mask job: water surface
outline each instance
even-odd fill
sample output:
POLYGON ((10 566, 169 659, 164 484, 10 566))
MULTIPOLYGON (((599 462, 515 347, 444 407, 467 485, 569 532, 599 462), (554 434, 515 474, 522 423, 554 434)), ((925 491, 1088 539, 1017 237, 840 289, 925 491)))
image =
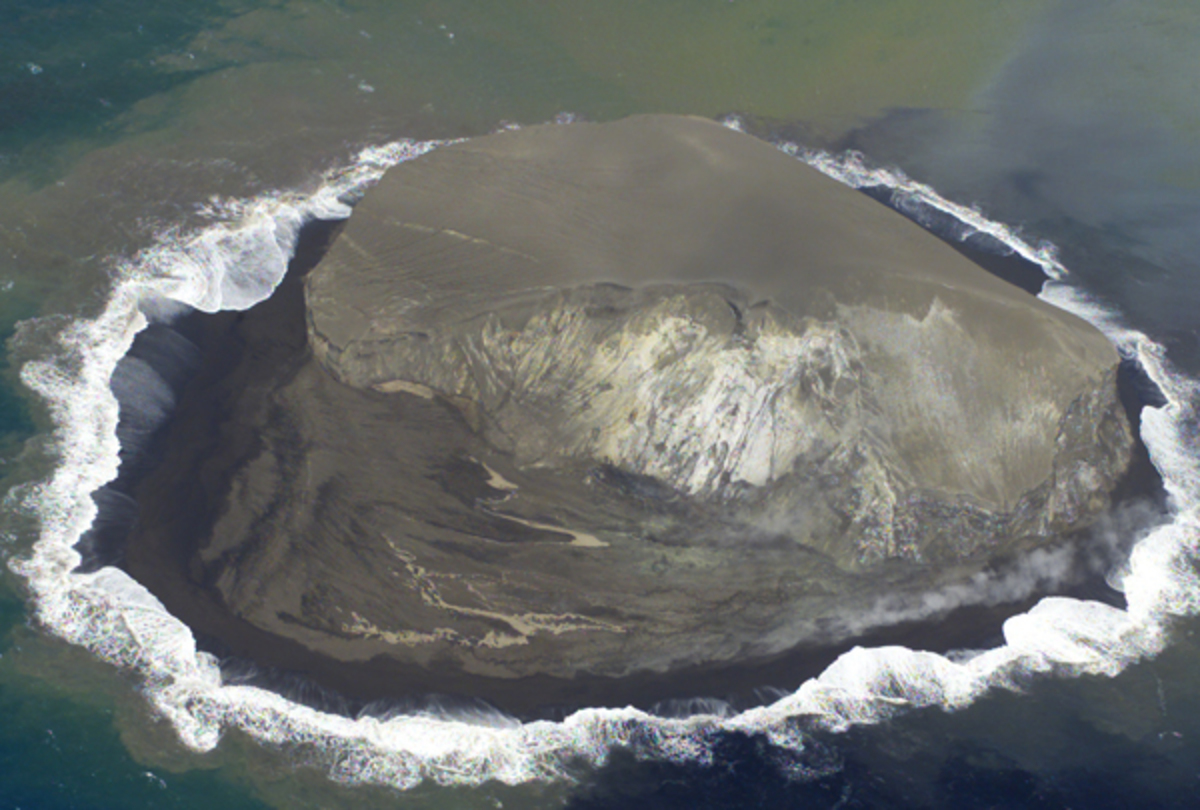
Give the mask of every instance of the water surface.
MULTIPOLYGON (((1010 639, 1053 653, 1056 676, 1018 674, 1016 693, 1003 688, 949 714, 938 707, 941 688, 910 668, 905 677, 855 679, 878 655, 862 654, 841 670, 839 683, 929 707, 843 733, 776 724, 762 735, 751 724, 745 734, 701 723, 688 734, 635 716, 608 718, 603 725, 617 752, 593 765, 514 756, 509 770, 481 771, 470 755, 421 771, 420 756, 383 760, 332 736, 279 736, 267 747, 229 731, 213 750, 191 751, 140 692, 146 671, 108 636, 84 639, 95 653, 123 662, 124 670, 33 625, 23 579, 6 571, 0 660, 0 806, 1187 806, 1200 720, 1190 622, 1158 618, 1197 606, 1190 558, 1197 463, 1190 453, 1199 368, 1196 221, 1200 221, 1200 115, 1192 78, 1200 12, 1185 2, 13 2, 0 9, 0 329, 12 330, 0 421, 8 503, 3 553, 12 562, 28 559, 41 527, 67 515, 74 506, 38 500, 37 483, 69 460, 101 483, 112 467, 103 402, 53 411, 16 380, 32 359, 66 383, 102 348, 121 343, 129 322, 117 319, 98 345, 77 342, 64 351, 60 333, 107 307, 114 284, 134 274, 177 278, 172 290, 208 308, 243 307, 287 260, 289 211, 315 210, 308 195, 329 182, 349 189, 357 177, 328 178, 367 147, 403 139, 453 138, 570 115, 603 121, 636 112, 741 115, 750 130, 802 145, 865 152, 866 165, 897 169, 993 221, 1008 223, 1036 249, 1045 239, 1067 271, 1051 298, 1102 320, 1131 357, 1140 353, 1164 385, 1167 405, 1142 420, 1152 454, 1184 519, 1170 536, 1142 546, 1128 581, 1133 606, 1154 620, 1125 631, 1113 613, 1068 611, 1054 621, 1018 622, 1010 639), (197 279, 251 269, 252 282, 202 297, 197 279), (387 786, 428 778, 474 784, 492 774, 519 784, 440 788, 429 781, 402 794, 387 786), (218 221, 261 226, 251 240, 208 231, 218 221), (79 428, 65 444, 53 420, 79 428)), ((1109 529, 1114 544, 1126 548, 1142 535, 1152 514, 1117 519, 1109 529)), ((872 718, 892 714, 886 699, 853 704, 872 718)), ((438 726, 451 749, 475 732, 438 726)))

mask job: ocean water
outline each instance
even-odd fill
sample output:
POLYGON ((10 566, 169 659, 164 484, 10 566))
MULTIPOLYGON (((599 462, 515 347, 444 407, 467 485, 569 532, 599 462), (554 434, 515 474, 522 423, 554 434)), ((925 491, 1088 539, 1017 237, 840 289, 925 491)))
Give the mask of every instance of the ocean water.
MULTIPOLYGON (((721 0, 514 2, 42 2, 0 2, 0 330, 7 338, 0 402, 0 471, 5 489, 0 584, 0 808, 85 807, 1192 807, 1200 803, 1200 580, 1196 572, 1200 478, 1196 407, 1200 401, 1200 100, 1199 6, 1180 0, 875 1, 721 0), (1117 515, 1095 538, 1114 553, 1102 601, 1050 598, 1008 621, 993 645, 947 657, 901 648, 853 650, 796 692, 769 692, 760 707, 738 712, 710 699, 661 716, 630 710, 585 710, 559 720, 525 724, 490 712, 345 716, 318 712, 274 694, 224 681, 217 662, 146 592, 114 568, 76 575, 72 546, 96 515, 90 493, 115 475, 118 449, 111 374, 139 328, 184 308, 243 309, 267 296, 281 277, 305 220, 347 216, 352 199, 387 167, 449 139, 559 119, 606 120, 637 112, 683 112, 724 119, 895 205, 945 236, 1033 261, 1050 279, 1041 296, 1100 325, 1144 381, 1140 431, 1169 496, 1117 515)), ((142 411, 150 419, 164 403, 147 388, 142 411)))

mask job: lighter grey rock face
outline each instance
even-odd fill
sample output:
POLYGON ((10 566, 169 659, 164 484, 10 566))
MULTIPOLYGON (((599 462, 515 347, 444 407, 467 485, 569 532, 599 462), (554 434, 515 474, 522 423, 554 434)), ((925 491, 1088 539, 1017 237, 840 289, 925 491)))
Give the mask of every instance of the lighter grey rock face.
POLYGON ((311 342, 325 368, 349 386, 442 397, 460 409, 474 428, 523 468, 552 467, 583 461, 653 481, 682 498, 725 504, 757 527, 817 525, 819 536, 801 530, 801 538, 848 569, 885 558, 962 559, 1021 537, 1045 537, 1082 526, 1107 504, 1107 492, 1127 463, 1131 438, 1115 393, 1116 352, 1094 328, 994 278, 902 217, 748 136, 699 119, 651 115, 612 124, 534 127, 453 145, 394 169, 365 199, 307 286, 311 342))

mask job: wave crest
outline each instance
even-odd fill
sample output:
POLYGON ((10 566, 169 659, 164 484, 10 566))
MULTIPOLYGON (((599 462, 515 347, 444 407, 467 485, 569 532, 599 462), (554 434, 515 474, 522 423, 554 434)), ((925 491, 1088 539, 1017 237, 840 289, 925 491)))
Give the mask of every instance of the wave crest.
POLYGON ((112 376, 140 329, 185 307, 207 310, 244 309, 267 297, 282 278, 302 224, 312 219, 345 218, 354 199, 390 166, 435 148, 438 143, 402 141, 362 151, 347 167, 324 176, 312 191, 265 195, 247 201, 211 199, 202 210, 212 223, 194 233, 164 232, 154 245, 123 263, 105 309, 97 318, 70 323, 59 333, 55 356, 24 365, 21 380, 47 401, 60 460, 49 479, 20 489, 17 499, 40 523, 32 553, 9 563, 29 584, 39 622, 51 632, 142 678, 144 695, 190 749, 214 749, 226 729, 235 728, 266 744, 301 746, 337 781, 411 787, 427 779, 444 785, 568 778, 577 762, 600 766, 618 748, 641 757, 701 763, 711 761, 716 737, 725 732, 757 733, 782 750, 803 752, 809 738, 798 720, 832 731, 877 722, 918 707, 961 708, 993 688, 1014 688, 1034 673, 1111 675, 1165 647, 1165 617, 1200 612, 1200 586, 1193 564, 1200 531, 1200 465, 1195 454, 1197 383, 1172 369, 1163 348, 1079 291, 1050 244, 1031 244, 1013 229, 891 170, 868 168, 860 154, 832 155, 782 143, 780 148, 852 187, 887 186, 904 211, 918 220, 947 216, 957 239, 979 234, 1042 266, 1050 280, 1041 297, 1093 322, 1161 388, 1167 403, 1143 410, 1141 432, 1171 497, 1172 517, 1135 545, 1123 578, 1127 609, 1055 597, 1004 623, 1004 647, 950 657, 898 647, 852 650, 796 691, 768 705, 735 714, 697 704, 698 714, 664 717, 633 709, 584 709, 560 721, 520 723, 497 712, 465 715, 426 710, 392 716, 352 718, 318 711, 259 688, 224 681, 214 656, 197 650, 191 631, 142 586, 114 567, 79 573, 75 545, 97 516, 92 493, 116 477, 118 465, 117 402, 111 390, 112 376))

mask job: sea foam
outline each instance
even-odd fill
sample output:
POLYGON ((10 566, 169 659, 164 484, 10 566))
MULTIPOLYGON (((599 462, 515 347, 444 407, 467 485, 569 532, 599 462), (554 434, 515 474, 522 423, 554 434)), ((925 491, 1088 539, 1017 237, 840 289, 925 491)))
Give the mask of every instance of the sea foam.
MULTIPOLYGON (((212 223, 193 232, 167 231, 151 247, 120 264, 119 278, 101 315, 63 328, 56 356, 24 365, 21 379, 47 401, 60 460, 49 479, 20 488, 16 500, 39 519, 39 535, 30 553, 10 564, 29 583, 38 620, 47 630, 140 677, 144 694, 156 712, 170 722, 185 745, 200 752, 216 747, 224 731, 235 728, 264 743, 298 748, 337 781, 408 787, 426 780, 444 784, 510 783, 568 777, 578 762, 600 765, 618 748, 646 758, 705 763, 712 760, 714 741, 724 732, 760 733, 781 750, 803 752, 807 741, 795 718, 834 731, 881 721, 917 707, 960 708, 994 688, 1015 688, 1035 673, 1110 675, 1165 646, 1165 617, 1200 611, 1200 587, 1192 564, 1199 535, 1200 469, 1195 452, 1197 386, 1172 368, 1162 348, 1086 297, 1048 244, 1031 244, 1015 231, 892 170, 868 168, 859 154, 831 155, 783 143, 780 148, 852 187, 887 186, 909 216, 950 217, 957 238, 987 237, 1043 267, 1050 280, 1041 297, 1092 321, 1110 337, 1124 357, 1135 359, 1163 392, 1167 403, 1143 410, 1141 432, 1170 494, 1172 517, 1135 545, 1122 580, 1128 608, 1052 597, 1004 624, 1004 646, 950 657, 898 647, 855 648, 796 691, 766 705, 736 714, 717 704, 695 703, 696 713, 672 712, 669 718, 631 709, 584 709, 558 721, 520 723, 499 713, 450 714, 431 711, 354 718, 317 711, 260 688, 224 681, 216 659, 197 649, 191 631, 142 586, 116 567, 82 573, 76 543, 97 516, 92 493, 116 477, 119 460, 118 407, 110 382, 137 333, 153 320, 190 307, 208 312, 246 308, 266 298, 283 277, 302 225, 312 219, 346 218, 354 200, 389 167, 435 148, 438 143, 403 141, 362 151, 346 168, 326 175, 308 192, 277 193, 246 200, 213 199, 203 208, 212 223)), ((154 414, 169 401, 164 389, 146 407, 154 414)))

